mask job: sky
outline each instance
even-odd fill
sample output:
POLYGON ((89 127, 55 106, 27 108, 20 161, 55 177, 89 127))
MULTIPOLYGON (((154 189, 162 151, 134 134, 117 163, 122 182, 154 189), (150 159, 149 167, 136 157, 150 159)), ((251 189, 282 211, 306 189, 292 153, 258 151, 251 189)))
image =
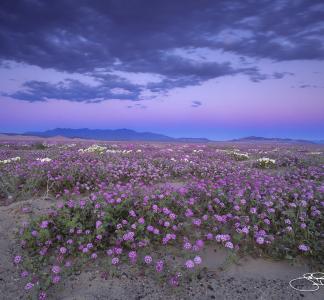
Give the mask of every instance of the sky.
POLYGON ((60 0, 52 1, 30 0, 0 0, 0 132, 12 132, 41 131, 58 127, 73 128, 112 129, 123 128, 160 133, 175 137, 205 137, 216 140, 224 140, 248 136, 303 138, 315 140, 324 139, 324 1, 292 0, 283 1, 273 0, 244 1, 170 0, 60 0))

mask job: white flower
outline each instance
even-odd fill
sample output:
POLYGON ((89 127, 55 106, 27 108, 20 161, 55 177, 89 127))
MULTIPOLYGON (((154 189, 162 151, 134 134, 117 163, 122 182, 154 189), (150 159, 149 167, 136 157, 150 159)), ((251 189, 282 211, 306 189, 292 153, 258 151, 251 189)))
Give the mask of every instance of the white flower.
POLYGON ((53 160, 49 158, 38 158, 35 160, 42 162, 42 163, 45 162, 49 162, 53 160))
POLYGON ((204 151, 201 149, 197 149, 199 150, 194 149, 193 152, 195 153, 199 153, 204 151))
POLYGON ((0 160, 0 163, 7 164, 15 161, 19 161, 22 159, 19 157, 13 157, 13 158, 2 160, 0 160))
POLYGON ((269 167, 273 165, 275 165, 276 161, 274 159, 266 158, 268 157, 263 157, 261 158, 260 158, 256 161, 258 162, 260 166, 265 167, 269 167))
POLYGON ((275 161, 276 160, 264 157, 261 158, 260 159, 259 157, 258 162, 271 163, 273 163, 274 165, 275 161))
POLYGON ((87 153, 92 153, 96 152, 98 153, 102 153, 107 150, 107 147, 96 145, 98 144, 95 144, 85 149, 79 149, 78 152, 82 153, 86 152, 87 153))
POLYGON ((249 159, 249 155, 246 153, 242 153, 237 151, 233 151, 231 152, 230 152, 232 156, 236 159, 240 160, 244 160, 249 159))

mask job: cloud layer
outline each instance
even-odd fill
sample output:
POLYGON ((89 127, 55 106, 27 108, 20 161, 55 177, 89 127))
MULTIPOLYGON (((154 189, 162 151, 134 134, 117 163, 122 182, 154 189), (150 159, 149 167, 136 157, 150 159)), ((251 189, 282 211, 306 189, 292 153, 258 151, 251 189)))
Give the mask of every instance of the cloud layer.
POLYGON ((254 83, 271 78, 279 79, 291 74, 283 72, 264 74, 257 66, 235 65, 230 60, 222 59, 207 60, 199 57, 195 59, 174 53, 174 49, 195 50, 203 47, 213 51, 219 51, 223 53, 240 56, 243 63, 247 59, 251 60, 268 59, 275 61, 308 60, 324 60, 324 1, 272 1, 268 0, 252 1, 213 1, 179 0, 153 1, 149 0, 89 1, 76 1, 2 0, 0 6, 0 64, 10 61, 38 66, 44 69, 54 69, 62 72, 85 74, 94 78, 99 83, 96 87, 67 78, 55 84, 44 81, 26 81, 20 91, 12 93, 1 93, 16 99, 30 101, 46 101, 50 99, 58 99, 82 102, 93 102, 111 99, 141 100, 141 92, 146 90, 156 93, 166 92, 174 88, 200 84, 208 80, 224 76, 247 75, 254 83), (139 85, 116 75, 117 71, 132 73, 147 73, 160 75, 161 81, 139 85))

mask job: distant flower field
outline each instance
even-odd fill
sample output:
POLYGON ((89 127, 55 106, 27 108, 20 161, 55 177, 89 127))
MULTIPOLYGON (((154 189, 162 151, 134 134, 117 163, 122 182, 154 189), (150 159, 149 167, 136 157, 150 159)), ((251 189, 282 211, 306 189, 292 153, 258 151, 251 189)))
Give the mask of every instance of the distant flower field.
MULTIPOLYGON (((317 263, 323 264, 324 152, 323 148, 314 146, 262 144, 227 144, 101 143, 97 145, 83 143, 75 144, 42 144, 18 143, 0 144, 0 204, 4 205, 36 197, 55 199, 55 206, 49 212, 36 216, 30 215, 30 220, 21 224, 17 233, 17 247, 13 260, 24 284, 26 293, 37 299, 46 299, 47 290, 54 285, 58 285, 77 269, 91 261, 102 260, 105 272, 113 276, 122 268, 137 266, 143 269, 147 274, 175 286, 181 285, 182 280, 200 269, 202 261, 201 252, 207 244, 217 244, 236 256, 253 255, 292 260, 298 257, 305 257, 317 263), (169 258, 175 250, 179 258, 176 262, 169 258)), ((29 215, 26 207, 22 213, 29 215)))

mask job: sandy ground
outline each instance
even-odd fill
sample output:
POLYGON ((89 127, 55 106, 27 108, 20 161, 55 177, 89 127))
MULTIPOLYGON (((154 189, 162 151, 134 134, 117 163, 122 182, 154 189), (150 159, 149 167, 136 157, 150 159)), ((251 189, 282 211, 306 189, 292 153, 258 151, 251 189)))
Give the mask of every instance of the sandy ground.
MULTIPOLYGON (((263 259, 243 258, 237 264, 231 263, 224 269, 219 269, 224 266, 228 252, 223 249, 207 247, 202 255, 204 268, 200 275, 196 276, 190 281, 184 282, 180 288, 175 289, 166 284, 160 283, 149 277, 140 275, 138 270, 125 270, 119 278, 102 278, 102 274, 97 271, 95 267, 89 267, 79 274, 75 274, 59 286, 49 291, 49 299, 81 300, 102 299, 110 299, 114 300, 125 299, 129 300, 150 299, 194 299, 198 300, 217 299, 256 299, 263 300, 272 299, 276 300, 281 299, 324 299, 324 285, 317 292, 299 292, 292 289, 289 285, 289 280, 301 276, 308 271, 314 272, 319 270, 311 270, 307 264, 290 265, 286 260, 281 262, 263 259)), ((34 199, 0 207, 0 300, 28 299, 12 261, 13 253, 17 243, 14 238, 14 233, 17 226, 27 216, 21 213, 21 208, 28 206, 32 209, 32 213, 36 215, 44 212, 52 204, 49 200, 34 199)))

